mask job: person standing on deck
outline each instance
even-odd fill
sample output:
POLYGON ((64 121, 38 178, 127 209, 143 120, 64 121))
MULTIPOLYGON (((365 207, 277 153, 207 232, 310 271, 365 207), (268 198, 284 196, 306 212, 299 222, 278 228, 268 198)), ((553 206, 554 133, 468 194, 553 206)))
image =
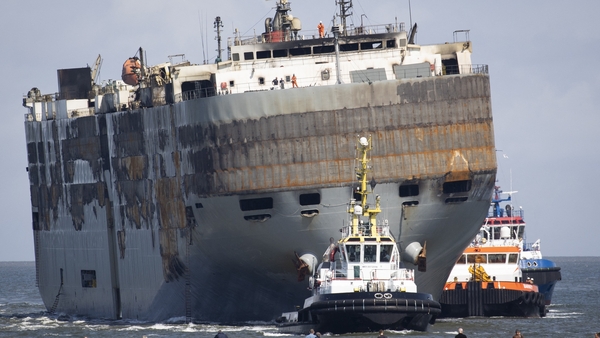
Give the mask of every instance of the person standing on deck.
POLYGON ((298 87, 297 83, 297 79, 294 73, 291 79, 293 88, 294 88, 298 87))
POLYGON ((322 23, 322 21, 321 20, 317 27, 318 29, 320 39, 321 38, 323 38, 325 33, 325 27, 322 23))
POLYGON ((310 329, 309 334, 305 337, 308 338, 317 338, 317 335, 316 337, 314 329, 310 329))

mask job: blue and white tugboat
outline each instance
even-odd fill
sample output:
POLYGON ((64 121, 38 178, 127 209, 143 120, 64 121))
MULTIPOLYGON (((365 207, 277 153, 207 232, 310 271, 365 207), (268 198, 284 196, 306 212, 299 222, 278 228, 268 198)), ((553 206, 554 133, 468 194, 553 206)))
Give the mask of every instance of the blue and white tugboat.
POLYGON ((353 332, 371 332, 383 329, 425 331, 441 311, 441 306, 430 294, 418 293, 414 278, 414 270, 404 268, 401 263, 401 256, 395 239, 386 220, 378 222, 377 215, 381 213, 380 196, 376 196, 372 205, 367 200, 374 186, 374 181, 368 182, 367 174, 370 170, 368 152, 372 149, 371 138, 361 137, 358 143, 358 155, 357 177, 360 183, 348 205, 349 223, 342 226, 342 237, 336 244, 331 237, 331 243, 325 252, 321 263, 317 265, 317 258, 311 254, 297 255, 297 266, 300 280, 304 280, 304 275, 309 275, 308 282, 312 295, 306 299, 302 308, 297 311, 283 313, 277 320, 279 331, 283 333, 307 333, 311 328, 324 333, 342 334, 353 332))
POLYGON ((483 232, 485 240, 492 244, 504 243, 510 241, 520 247, 520 258, 519 263, 523 276, 523 280, 530 280, 539 287, 539 292, 544 295, 545 305, 550 305, 553 293, 556 283, 562 279, 560 269, 553 261, 543 257, 541 251, 541 242, 539 238, 534 242, 527 242, 526 238, 524 210, 522 208, 516 209, 510 203, 512 199, 510 193, 501 191, 499 186, 496 186, 494 195, 491 202, 492 209, 485 220, 482 229, 487 231, 483 232), (502 227, 508 227, 510 230, 508 238, 501 238, 500 235, 502 227), (509 194, 504 199, 501 194, 509 194), (503 207, 500 202, 506 202, 503 207))

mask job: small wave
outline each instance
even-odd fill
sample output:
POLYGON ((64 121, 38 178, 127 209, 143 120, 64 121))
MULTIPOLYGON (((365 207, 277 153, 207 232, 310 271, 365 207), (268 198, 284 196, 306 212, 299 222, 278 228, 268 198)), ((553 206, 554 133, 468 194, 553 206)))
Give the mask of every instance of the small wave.
POLYGON ((582 316, 580 315, 584 315, 584 313, 578 312, 551 312, 546 315, 546 318, 576 318, 582 316))
POLYGON ((263 332, 263 335, 269 337, 279 337, 290 336, 294 336, 293 334, 289 334, 273 332, 263 332))

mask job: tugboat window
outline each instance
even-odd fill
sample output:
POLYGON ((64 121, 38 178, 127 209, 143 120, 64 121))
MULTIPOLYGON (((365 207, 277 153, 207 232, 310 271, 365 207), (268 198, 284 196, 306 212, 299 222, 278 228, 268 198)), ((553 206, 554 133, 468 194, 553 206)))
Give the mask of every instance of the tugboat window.
POLYGON ((364 260, 364 262, 374 262, 376 261, 377 247, 376 245, 365 245, 364 260))
POLYGON ((491 263, 504 264, 506 261, 506 254, 489 254, 488 257, 489 263, 491 263))
POLYGON ((350 262, 360 262, 361 256, 361 252, 360 245, 346 245, 347 249, 348 257, 350 262))
POLYGON ((389 262, 391 257, 392 249, 392 245, 381 245, 380 248, 380 262, 389 262))
POLYGON ((254 55, 253 52, 245 52, 244 55, 244 59, 247 60, 252 60, 254 59, 254 55))

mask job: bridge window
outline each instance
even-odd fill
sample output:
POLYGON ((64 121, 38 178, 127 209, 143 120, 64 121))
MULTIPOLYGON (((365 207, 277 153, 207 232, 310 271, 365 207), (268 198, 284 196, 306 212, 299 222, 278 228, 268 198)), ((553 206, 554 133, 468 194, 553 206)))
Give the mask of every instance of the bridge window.
POLYGON ((291 49, 289 50, 289 54, 292 56, 306 55, 310 55, 311 53, 311 48, 309 47, 304 47, 302 48, 297 48, 291 49))
POLYGON ((271 58, 271 51, 269 50, 267 51, 257 51, 256 56, 257 59, 262 59, 271 58))
POLYGON ((276 58, 287 57, 288 55, 288 50, 286 49, 282 49, 278 50, 273 50, 273 57, 276 58))
POLYGON ((479 263, 487 263, 487 256, 484 254, 471 254, 467 255, 467 262, 468 264, 479 263))
POLYGON ((364 256, 364 262, 376 262, 377 249, 377 245, 365 245, 364 256))
POLYGON ((506 263, 506 254, 488 254, 488 259, 489 263, 495 263, 502 264, 506 263))
POLYGON ((359 45, 355 43, 353 44, 342 44, 338 47, 340 47, 340 51, 344 52, 347 51, 356 51, 359 49, 359 45))
POLYGON ((393 246, 391 245, 381 245, 380 248, 380 262, 389 262, 391 257, 393 246))
POLYGON ((240 60, 239 55, 239 53, 233 53, 232 56, 232 60, 234 61, 238 61, 240 60))
POLYGON ((361 250, 360 245, 356 244, 351 244, 353 245, 346 245, 347 250, 348 258, 350 262, 360 262, 361 256, 361 250))
POLYGON ((254 55, 253 52, 244 52, 244 59, 247 60, 252 60, 254 59, 254 55))
POLYGON ((361 43, 360 48, 362 50, 367 50, 378 49, 382 48, 383 45, 381 41, 377 41, 379 42, 367 42, 361 43))
POLYGON ((333 45, 328 45, 324 46, 317 46, 313 47, 313 50, 314 54, 333 53, 335 50, 333 45))

